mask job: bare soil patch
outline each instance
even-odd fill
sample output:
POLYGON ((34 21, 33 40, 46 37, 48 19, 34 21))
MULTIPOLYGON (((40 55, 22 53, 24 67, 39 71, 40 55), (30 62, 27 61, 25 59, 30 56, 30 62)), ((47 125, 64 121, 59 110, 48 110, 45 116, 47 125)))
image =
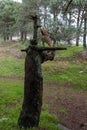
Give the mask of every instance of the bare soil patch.
POLYGON ((14 80, 12 79, 17 80, 23 80, 24 78, 25 77, 15 76, 4 76, 0 75, 0 78, 5 79, 10 79, 14 80))
POLYGON ((80 52, 73 56, 76 57, 74 58, 81 60, 79 61, 83 60, 81 61, 87 61, 87 49, 84 49, 84 50, 80 52))
POLYGON ((1 57, 6 56, 4 57, 12 56, 16 58, 23 58, 24 56, 22 52, 21 53, 21 49, 19 45, 15 43, 13 44, 14 43, 5 42, 7 43, 0 44, 0 55, 1 57))
POLYGON ((57 115, 59 119, 61 124, 62 124, 71 130, 87 130, 87 92, 80 91, 76 91, 72 88, 74 87, 71 83, 71 85, 68 83, 56 83, 58 82, 54 83, 53 82, 49 83, 45 83, 44 86, 44 99, 43 97, 44 104, 48 104, 50 112, 55 114, 57 115))

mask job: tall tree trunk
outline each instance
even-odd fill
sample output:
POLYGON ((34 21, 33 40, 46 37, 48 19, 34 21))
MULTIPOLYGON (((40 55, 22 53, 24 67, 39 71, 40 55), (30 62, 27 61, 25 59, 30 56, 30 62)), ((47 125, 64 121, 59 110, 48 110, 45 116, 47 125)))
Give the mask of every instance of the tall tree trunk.
POLYGON ((77 26, 76 39, 76 46, 79 46, 79 28, 80 16, 80 12, 81 12, 79 7, 78 11, 78 15, 77 22, 77 26))
POLYGON ((10 38, 12 42, 12 34, 10 37, 10 38))
POLYGON ((9 40, 9 35, 7 35, 6 40, 9 40))
POLYGON ((56 11, 54 9, 53 13, 53 17, 54 21, 55 22, 57 18, 56 11))
POLYGON ((44 7, 44 27, 46 25, 47 15, 47 9, 46 11, 47 7, 45 5, 44 7))
POLYGON ((83 41, 83 47, 86 48, 86 35, 87 23, 86 13, 85 12, 84 21, 84 28, 83 41))
MULTIPOLYGON (((71 23, 71 12, 69 12, 69 19, 68 26, 70 29, 71 23)), ((71 45, 71 41, 69 37, 68 40, 68 44, 71 45)))
POLYGON ((21 31, 21 41, 23 41, 23 31, 21 31))
POLYGON ((27 32, 25 30, 24 35, 24 41, 26 41, 27 37, 27 32))
MULTIPOLYGON (((42 63, 48 60, 53 60, 54 56, 54 53, 45 52, 43 51, 44 52, 39 52, 36 50, 32 48, 28 48, 27 55, 25 61, 25 74, 24 91, 24 98, 21 112, 19 116, 18 123, 18 125, 20 129, 25 128, 23 129, 27 130, 27 128, 36 127, 38 127, 39 123, 41 110, 42 104, 43 88, 43 80, 41 68, 41 63, 42 63)), ((34 42, 33 45, 34 47, 34 42)), ((36 43, 35 44, 36 46, 36 43)))
POLYGON ((4 41, 6 41, 6 36, 4 36, 4 41))
POLYGON ((22 127, 26 130, 27 128, 36 127, 39 125, 39 120, 41 111, 42 101, 43 84, 43 80, 41 70, 41 61, 39 53, 37 51, 30 49, 29 52, 26 57, 25 62, 25 75, 24 92, 24 102, 23 100, 22 110, 20 114, 18 122, 18 125, 21 129, 22 127))

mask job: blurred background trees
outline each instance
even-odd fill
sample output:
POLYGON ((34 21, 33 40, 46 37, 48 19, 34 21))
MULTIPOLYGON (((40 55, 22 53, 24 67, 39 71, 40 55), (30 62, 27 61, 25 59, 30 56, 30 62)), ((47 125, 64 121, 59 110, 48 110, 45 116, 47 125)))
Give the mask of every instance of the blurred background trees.
POLYGON ((78 47, 80 43, 84 45, 83 46, 85 49, 87 45, 87 35, 86 37, 87 31, 87 0, 72 0, 72 1, 67 10, 68 11, 65 11, 69 0, 45 0, 47 1, 39 0, 22 0, 22 2, 21 3, 13 1, 14 0, 0 0, 0 36, 3 37, 4 40, 8 40, 13 38, 14 35, 20 36, 20 38, 22 41, 28 39, 32 37, 33 29, 32 23, 30 19, 30 15, 34 15, 36 14, 38 15, 40 19, 39 23, 43 26, 45 26, 50 34, 51 37, 55 44, 60 42, 61 43, 65 43, 70 45, 73 43, 75 43, 78 47))

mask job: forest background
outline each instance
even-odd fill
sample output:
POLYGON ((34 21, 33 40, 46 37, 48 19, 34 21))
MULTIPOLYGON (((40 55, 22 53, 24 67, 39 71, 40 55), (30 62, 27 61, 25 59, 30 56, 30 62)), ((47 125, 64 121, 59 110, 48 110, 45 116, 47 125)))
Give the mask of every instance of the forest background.
MULTIPOLYGON (((44 1, 40 0, 36 1, 38 0, 31 1, 33 0, 22 0, 22 2, 17 2, 10 0, 0 0, 0 35, 4 40, 8 40, 11 39, 12 41, 13 36, 19 36, 20 38, 20 40, 25 41, 28 37, 28 39, 32 38, 33 30, 33 26, 29 16, 37 14, 39 17, 39 23, 41 26, 45 26, 50 34, 55 44, 56 43, 60 42, 61 43, 66 43, 70 45, 73 43, 77 45, 75 46, 79 46, 79 44, 82 44, 84 48, 86 48, 87 36, 86 38, 87 30, 87 0, 81 1, 83 0, 73 0, 70 5, 66 12, 65 10, 69 1, 67 0, 48 0, 44 1)), ((41 40, 40 38, 40 34, 39 37, 40 41, 41 40)))

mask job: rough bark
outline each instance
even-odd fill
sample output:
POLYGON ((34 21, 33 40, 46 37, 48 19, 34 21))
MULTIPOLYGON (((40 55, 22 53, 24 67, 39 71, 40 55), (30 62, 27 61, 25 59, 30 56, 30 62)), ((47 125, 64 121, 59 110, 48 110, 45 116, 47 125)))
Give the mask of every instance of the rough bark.
POLYGON ((26 129, 32 127, 38 126, 39 122, 40 115, 41 111, 42 101, 43 83, 43 80, 41 70, 41 59, 39 53, 33 50, 28 50, 30 51, 27 55, 25 61, 25 76, 24 93, 24 99, 21 113, 20 114, 19 121, 18 119, 18 124, 20 128, 24 127, 26 129))
MULTIPOLYGON (((43 87, 43 80, 41 68, 41 63, 43 63, 45 61, 49 60, 53 60, 54 58, 54 52, 52 51, 44 51, 40 52, 34 49, 35 46, 37 46, 37 35, 35 33, 37 33, 37 29, 36 26, 37 21, 35 21, 34 28, 36 28, 34 32, 35 35, 34 36, 32 41, 31 39, 31 44, 28 49, 27 52, 26 58, 25 61, 25 74, 24 91, 24 98, 22 108, 18 121, 18 125, 20 129, 23 128, 26 130, 28 129, 26 128, 37 127, 39 125, 39 121, 40 117, 42 103, 43 87)), ((53 47, 53 43, 51 41, 51 39, 50 39, 48 34, 45 28, 41 28, 41 32, 43 33, 45 41, 47 42, 49 46, 53 47)), ((34 16, 33 18, 35 18, 34 16)))
POLYGON ((84 28, 83 41, 83 47, 86 48, 86 35, 87 23, 86 13, 85 12, 84 23, 84 28))
POLYGON ((53 60, 54 56, 54 55, 51 50, 51 53, 46 51, 42 52, 39 53, 39 52, 31 48, 30 48, 27 53, 27 55, 25 61, 25 75, 24 92, 24 98, 22 108, 18 121, 18 125, 21 130, 22 127, 26 130, 27 128, 36 127, 39 125, 39 122, 41 110, 42 103, 43 87, 43 80, 41 68, 41 63, 43 63, 45 61, 49 60, 53 60))
POLYGON ((76 39, 76 46, 79 46, 79 26, 80 18, 81 8, 78 9, 78 15, 77 22, 77 26, 76 39))

